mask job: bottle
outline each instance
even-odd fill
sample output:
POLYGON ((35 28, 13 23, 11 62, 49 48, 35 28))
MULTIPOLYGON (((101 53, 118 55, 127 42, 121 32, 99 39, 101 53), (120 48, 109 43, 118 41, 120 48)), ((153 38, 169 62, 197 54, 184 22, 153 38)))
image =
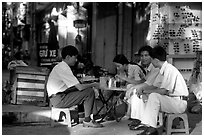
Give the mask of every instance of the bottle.
POLYGON ((112 78, 110 78, 108 82, 108 88, 111 88, 112 84, 112 78))
POLYGON ((120 86, 120 78, 117 77, 116 80, 116 87, 119 88, 120 86))

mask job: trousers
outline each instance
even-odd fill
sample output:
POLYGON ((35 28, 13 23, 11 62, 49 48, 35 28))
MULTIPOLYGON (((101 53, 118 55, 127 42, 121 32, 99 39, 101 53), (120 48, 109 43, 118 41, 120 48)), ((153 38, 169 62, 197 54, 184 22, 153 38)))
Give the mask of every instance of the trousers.
POLYGON ((141 117, 141 121, 142 123, 150 126, 156 128, 157 126, 157 120, 159 112, 159 111, 169 113, 182 113, 186 110, 187 106, 187 101, 185 100, 183 100, 179 97, 171 97, 166 95, 162 95, 157 93, 151 93, 148 98, 148 99, 144 108, 144 111, 141 117))
POLYGON ((133 94, 130 99, 130 104, 131 112, 130 117, 134 119, 138 119, 141 120, 142 116, 143 115, 146 104, 143 100, 144 99, 140 98, 135 94, 133 94))
POLYGON ((50 103, 51 103, 53 107, 60 108, 67 108, 71 107, 75 105, 84 104, 84 107, 85 117, 89 117, 92 114, 96 114, 97 112, 95 101, 95 93, 93 89, 94 88, 88 88, 81 91, 78 90, 70 92, 66 92, 66 89, 65 91, 60 93, 61 94, 56 94, 56 95, 50 98, 50 103))

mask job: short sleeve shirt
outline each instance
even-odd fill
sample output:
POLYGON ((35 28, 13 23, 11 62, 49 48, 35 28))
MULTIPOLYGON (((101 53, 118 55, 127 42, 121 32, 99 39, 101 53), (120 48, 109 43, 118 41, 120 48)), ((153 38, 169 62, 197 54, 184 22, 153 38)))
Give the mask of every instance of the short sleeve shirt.
POLYGON ((63 61, 59 63, 54 67, 49 76, 47 84, 47 88, 48 96, 51 96, 52 94, 56 94, 56 93, 65 91, 66 89, 75 85, 79 83, 78 79, 74 76, 70 67, 63 61))
POLYGON ((171 64, 166 61, 165 61, 160 70, 160 74, 163 75, 163 79, 161 85, 160 89, 161 88, 164 88, 169 91, 169 95, 176 96, 188 96, 188 91, 186 83, 183 77, 180 72, 179 72, 177 68, 176 68, 171 64))
POLYGON ((159 73, 159 69, 154 67, 151 62, 149 66, 147 69, 147 74, 145 78, 146 79, 145 83, 149 85, 153 85, 158 87, 159 86, 160 86, 162 80, 160 76, 160 78, 158 77, 159 73))
POLYGON ((141 80, 143 75, 144 75, 144 74, 141 68, 137 65, 135 65, 129 64, 128 67, 128 78, 136 80, 141 80))

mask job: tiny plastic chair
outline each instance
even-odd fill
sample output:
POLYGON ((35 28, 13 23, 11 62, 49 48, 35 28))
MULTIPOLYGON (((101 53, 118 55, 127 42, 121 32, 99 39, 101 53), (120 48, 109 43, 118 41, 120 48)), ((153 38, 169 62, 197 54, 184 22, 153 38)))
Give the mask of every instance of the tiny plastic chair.
MULTIPOLYGON (((167 112, 166 116, 167 114, 166 129, 166 133, 167 135, 171 135, 173 133, 182 133, 189 134, 189 127, 188 118, 186 113, 176 114, 168 114, 167 112), (178 118, 182 119, 184 126, 182 129, 176 129, 172 127, 173 123, 173 121, 177 118, 178 118)), ((181 125, 181 122, 180 123, 181 125)))
POLYGON ((51 127, 55 127, 56 123, 59 123, 65 125, 66 123, 68 127, 71 127, 71 117, 69 108, 56 108, 52 107, 51 110, 51 127), (64 119, 65 117, 64 122, 60 123, 60 122, 64 120, 62 119, 64 116, 64 119))
POLYGON ((77 106, 72 106, 74 107, 66 108, 57 108, 51 107, 51 127, 56 127, 54 126, 58 124, 56 123, 60 123, 62 125, 68 125, 66 126, 70 127, 72 126, 71 121, 72 123, 70 111, 73 110, 75 110, 77 106), (64 117, 64 121, 63 119, 64 117))

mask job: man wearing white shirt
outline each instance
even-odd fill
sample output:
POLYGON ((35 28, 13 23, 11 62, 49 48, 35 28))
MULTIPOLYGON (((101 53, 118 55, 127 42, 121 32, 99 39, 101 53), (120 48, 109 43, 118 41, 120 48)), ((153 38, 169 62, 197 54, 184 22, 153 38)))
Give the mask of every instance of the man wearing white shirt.
POLYGON ((103 125, 98 123, 91 119, 90 115, 93 114, 97 114, 96 110, 94 113, 95 102, 95 94, 93 88, 94 87, 98 87, 98 83, 84 84, 80 84, 77 78, 74 76, 70 66, 74 66, 77 61, 78 50, 73 46, 67 46, 62 49, 61 55, 62 57, 62 62, 58 63, 52 70, 49 76, 47 84, 47 88, 48 96, 50 97, 50 101, 53 107, 60 108, 66 108, 83 103, 84 103, 85 119, 83 122, 83 126, 86 127, 102 127, 103 125))
POLYGON ((147 89, 143 90, 143 89, 139 90, 138 89, 136 93, 139 97, 143 94, 149 94, 145 108, 144 112, 141 119, 141 125, 144 125, 144 131, 139 135, 148 135, 157 134, 157 130, 156 130, 159 111, 163 112, 172 113, 182 113, 186 110, 187 106, 187 102, 185 97, 189 96, 188 95, 188 90, 184 79, 178 69, 173 66, 166 61, 166 52, 161 46, 157 46, 155 47, 154 47, 150 56, 152 57, 152 64, 156 67, 160 69, 160 73, 163 77, 163 79, 159 88, 149 90, 147 89))
POLYGON ((139 50, 138 54, 140 55, 141 65, 145 70, 146 72, 146 78, 145 76, 146 81, 144 83, 138 84, 132 87, 130 91, 131 91, 131 96, 129 101, 131 110, 131 112, 130 116, 132 120, 130 124, 128 124, 130 128, 130 130, 135 130, 140 123, 141 122, 141 118, 144 112, 146 102, 143 100, 147 100, 144 98, 147 98, 147 95, 139 96, 139 97, 135 94, 136 90, 140 90, 140 88, 156 88, 154 86, 156 86, 158 86, 161 82, 161 77, 157 77, 159 73, 159 69, 154 67, 151 62, 151 59, 150 54, 152 50, 152 47, 148 46, 144 46, 139 50), (154 82, 154 85, 153 87, 152 85, 153 85, 154 82))

